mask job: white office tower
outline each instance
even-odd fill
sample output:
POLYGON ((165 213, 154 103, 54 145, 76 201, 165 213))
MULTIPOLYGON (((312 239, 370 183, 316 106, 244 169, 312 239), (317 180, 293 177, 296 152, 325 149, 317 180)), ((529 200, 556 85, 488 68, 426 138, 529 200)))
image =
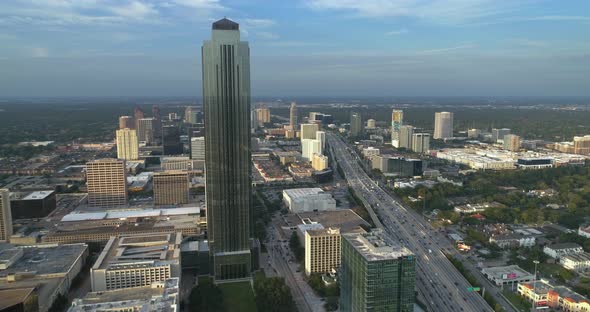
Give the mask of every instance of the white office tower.
POLYGON ((412 150, 417 153, 426 153, 430 150, 429 149, 430 134, 426 133, 417 133, 413 134, 412 146, 412 150))
POLYGON ((403 122, 403 111, 401 110, 393 110, 392 113, 391 127, 392 133, 392 146, 398 148, 400 147, 400 132, 403 122))
POLYGON ((305 139, 315 139, 316 137, 316 132, 319 131, 319 125, 317 124, 301 124, 300 137, 302 141, 305 139))
POLYGON ((10 201, 10 193, 8 189, 0 189, 0 242, 8 242, 13 233, 12 220, 10 201))
POLYGON ((326 133, 323 131, 317 131, 316 134, 316 140, 319 140, 320 142, 321 147, 322 149, 322 153, 325 148, 326 142, 326 133))
POLYGON ((436 112, 435 115, 434 136, 432 137, 435 139, 447 139, 453 137, 453 122, 454 114, 451 112, 436 112))
POLYGON ((412 148, 412 143, 414 131, 414 127, 409 125, 403 125, 400 129, 399 144, 399 148, 413 149, 412 148))
POLYGON ((117 159, 133 160, 137 160, 139 157, 139 147, 138 142, 137 131, 134 129, 125 128, 125 129, 116 130, 117 159))
POLYGON ((314 154, 322 154, 323 150, 320 141, 316 139, 303 139, 302 142, 302 158, 307 161, 311 162, 314 154))
POLYGON ((204 161, 205 161, 205 138, 203 137, 195 137, 191 138, 191 159, 195 160, 204 161))

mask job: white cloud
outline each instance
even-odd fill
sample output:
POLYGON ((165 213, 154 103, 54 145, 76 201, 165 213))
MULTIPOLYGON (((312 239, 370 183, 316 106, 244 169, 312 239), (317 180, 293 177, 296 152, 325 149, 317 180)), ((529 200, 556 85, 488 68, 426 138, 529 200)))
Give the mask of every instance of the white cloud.
POLYGON ((157 15, 158 11, 154 9, 153 5, 147 3, 143 3, 138 1, 133 1, 129 3, 121 6, 115 6, 110 9, 115 15, 127 18, 136 19, 143 19, 157 15))
POLYGON ((263 40, 276 40, 280 38, 281 37, 277 34, 270 32, 256 32, 256 37, 263 40))
POLYGON ((221 9, 225 8, 221 5, 219 0, 173 0, 170 2, 165 3, 168 4, 173 3, 175 4, 189 7, 193 8, 208 9, 221 9))
POLYGON ((276 25, 276 21, 269 19, 248 19, 250 18, 246 19, 242 22, 243 25, 252 28, 265 28, 270 27, 276 25))
POLYGON ((421 55, 428 54, 435 54, 444 53, 457 50, 468 49, 475 48, 476 46, 472 44, 465 44, 463 45, 462 45, 451 47, 435 49, 432 49, 419 51, 415 54, 423 54, 421 55))
POLYGON ((392 36, 404 34, 408 33, 408 30, 404 28, 402 29, 390 31, 384 34, 387 36, 392 36))
POLYGON ((528 21, 590 21, 590 16, 581 16, 561 15, 544 15, 546 16, 542 16, 524 17, 516 18, 513 20, 528 21))

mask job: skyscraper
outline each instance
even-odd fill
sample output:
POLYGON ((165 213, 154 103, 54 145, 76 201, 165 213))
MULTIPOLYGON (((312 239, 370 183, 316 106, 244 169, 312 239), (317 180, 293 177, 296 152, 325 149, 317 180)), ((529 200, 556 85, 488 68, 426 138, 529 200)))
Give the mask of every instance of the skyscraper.
POLYGON ((203 89, 206 135, 206 190, 208 237, 212 262, 211 270, 215 280, 225 280, 250 278, 251 264, 250 242, 252 215, 251 209, 250 152, 250 76, 249 47, 247 42, 240 41, 239 24, 224 18, 212 24, 212 39, 204 42, 202 47, 203 89))
POLYGON ((352 233, 342 234, 341 245, 340 296, 340 311, 345 312, 378 311, 390 311, 395 312, 414 311, 416 270, 416 263, 415 256, 407 248, 394 245, 389 237, 381 230, 374 230, 368 233, 352 233))
POLYGON ((86 172, 88 199, 88 205, 92 207, 98 207, 111 208, 119 206, 123 206, 127 204, 127 192, 126 169, 125 160, 115 159, 99 159, 86 163, 86 172))
POLYGON ((162 172, 154 173, 153 177, 153 181, 154 203, 157 205, 166 205, 185 204, 189 202, 189 178, 187 172, 179 171, 168 171, 166 172, 162 172))
POLYGON ((138 140, 147 144, 152 144, 154 141, 154 135, 155 119, 153 118, 143 118, 139 119, 136 119, 137 127, 136 129, 137 131, 138 140))
POLYGON ((8 242, 13 232, 12 217, 11 213, 10 198, 10 193, 8 189, 0 189, 0 242, 8 242))
POLYGON ((117 159, 133 160, 137 160, 139 157, 138 147, 139 149, 138 143, 137 130, 133 129, 126 128, 117 130, 116 131, 117 159))
POLYGON ((319 131, 319 125, 317 124, 301 124, 300 129, 300 138, 303 142, 304 139, 315 139, 316 137, 316 132, 319 131))
POLYGON ((204 161, 205 159, 205 138, 203 137, 195 137, 191 138, 191 159, 195 160, 204 161))
POLYGON ((354 113, 351 113, 350 128, 350 134, 352 137, 356 137, 360 135, 362 132, 362 121, 361 114, 356 112, 352 112, 354 113))
POLYGON ((375 129, 376 127, 376 123, 375 119, 368 119, 367 122, 367 129, 375 129))
POLYGON ((153 132, 154 140, 158 142, 161 142, 162 138, 162 132, 161 113, 159 107, 156 105, 152 105, 152 116, 154 119, 153 132))
POLYGON ((451 112, 436 112, 435 115, 434 134, 433 139, 445 139, 453 137, 453 122, 454 114, 451 112))
POLYGON ((270 118, 270 112, 269 108, 265 107, 260 107, 262 108, 257 108, 256 110, 258 125, 259 127, 263 127, 265 123, 270 123, 271 119, 270 118))
POLYGON ((178 155, 183 153, 183 145, 180 140, 180 131, 178 127, 173 125, 169 125, 162 127, 163 139, 162 143, 163 145, 163 155, 178 155))
POLYGON ((393 110, 392 113, 391 120, 392 142, 392 146, 397 148, 400 147, 400 133, 401 127, 403 123, 403 111, 401 110, 393 110))
POLYGON ((295 102, 292 102, 290 108, 290 130, 295 130, 297 129, 298 121, 298 111, 295 102))
POLYGON ((412 149, 412 143, 413 137, 414 127, 410 125, 402 125, 400 129, 399 140, 399 147, 401 148, 412 149))
POLYGON ((184 118, 185 122, 191 124, 195 124, 201 122, 197 119, 199 119, 199 113, 200 113, 197 108, 198 107, 191 106, 187 106, 185 109, 185 113, 184 118))
POLYGON ((492 139, 493 143, 496 143, 501 140, 503 141, 505 136, 511 133, 511 129, 505 128, 498 129, 494 128, 492 130, 492 139))
POLYGON ((127 128, 131 129, 135 129, 136 124, 135 123, 135 119, 131 116, 120 116, 119 119, 119 129, 123 129, 127 128))
POLYGON ((414 133, 412 137, 412 150, 417 153, 426 153, 430 150, 429 149, 430 134, 426 133, 414 133))
POLYGON ((519 135, 509 134, 504 136, 503 141, 503 145, 504 149, 511 151, 519 151, 520 149, 521 143, 519 135))

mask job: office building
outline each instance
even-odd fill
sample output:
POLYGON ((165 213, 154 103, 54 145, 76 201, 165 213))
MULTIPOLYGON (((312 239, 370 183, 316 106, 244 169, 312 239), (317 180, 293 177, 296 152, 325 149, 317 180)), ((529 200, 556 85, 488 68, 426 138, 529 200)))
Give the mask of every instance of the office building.
POLYGON ((302 143, 302 151, 301 155, 303 160, 311 162, 313 160, 313 156, 314 154, 318 154, 322 155, 323 153, 322 145, 320 140, 314 139, 303 139, 301 145, 302 143))
POLYGON ((520 138, 518 135, 510 134, 504 136, 503 141, 503 145, 504 149, 515 152, 520 150, 521 143, 520 138))
POLYGON ((352 114, 351 112, 350 123, 350 134, 352 137, 356 137, 362 134, 362 119, 361 114, 357 112, 353 112, 352 114))
POLYGON ((468 129, 467 133, 468 133, 467 137, 470 139, 475 139, 479 138, 480 134, 481 134, 481 130, 473 128, 474 129, 468 129))
POLYGON ((166 172, 158 172, 153 174, 153 183, 154 203, 157 205, 174 205, 185 204, 189 202, 189 177, 187 172, 179 171, 170 171, 166 172))
POLYGON ((406 159, 402 157, 396 157, 384 155, 382 156, 376 156, 372 158, 372 169, 378 169, 385 175, 390 175, 402 177, 408 177, 421 176, 423 172, 423 164, 422 160, 418 159, 406 159))
POLYGON ((161 143, 162 137, 162 124, 161 119, 162 121, 160 110, 158 106, 156 105, 152 105, 152 116, 154 120, 153 129, 154 140, 159 143, 161 143))
POLYGON ((136 119, 137 125, 137 136, 139 141, 148 144, 148 145, 154 143, 155 138, 154 134, 155 128, 155 118, 142 118, 140 119, 136 119))
POLYGON ((320 143, 320 144, 322 151, 326 148, 326 133, 323 131, 317 131, 316 134, 316 141, 317 139, 320 143))
POLYGON ((180 246, 182 239, 182 233, 159 233, 151 234, 115 237, 110 238, 90 271, 92 291, 106 291, 125 288, 149 286, 154 282, 165 281, 171 278, 180 278, 180 246))
POLYGON ((412 151, 416 152, 417 153, 428 153, 429 149, 430 139, 430 134, 426 133, 414 133, 412 136, 412 151))
POLYGON ((135 129, 137 129, 138 123, 139 120, 145 118, 145 114, 141 108, 139 107, 135 107, 134 111, 134 115, 135 125, 136 123, 135 129))
POLYGON ((123 129, 127 128, 131 129, 135 129, 135 119, 131 116, 120 116, 119 119, 119 129, 123 129))
POLYGON ((328 157, 320 154, 314 153, 312 159, 312 168, 315 170, 319 171, 324 170, 328 168, 328 157))
POLYGON ((194 137, 192 138, 191 139, 191 158, 192 160, 205 161, 205 138, 203 137, 194 137))
POLYGON ((163 149, 163 155, 178 155, 183 153, 183 145, 180 140, 180 131, 178 127, 173 125, 167 125, 162 127, 163 149))
POLYGON ((122 311, 167 312, 175 312, 179 311, 179 299, 180 278, 171 278, 163 281, 152 282, 150 285, 140 287, 126 288, 107 291, 91 292, 87 293, 84 298, 73 300, 72 305, 66 312, 89 312, 122 311))
POLYGON ((14 219, 25 219, 46 217, 50 213, 56 208, 56 192, 53 190, 43 190, 39 191, 15 192, 10 193, 10 202, 12 217, 14 219))
POLYGON ((391 142, 393 147, 399 148, 400 146, 400 142, 401 128, 403 124, 403 111, 401 110, 394 110, 392 111, 391 120, 391 133, 392 140, 391 142))
POLYGON ((492 128, 492 142, 494 143, 498 143, 498 141, 503 141, 505 136, 509 134, 510 134, 511 130, 507 128, 503 128, 499 129, 494 128, 493 130, 492 128))
POLYGON ((433 139, 444 139, 453 138, 453 125, 454 113, 450 112, 436 112, 435 115, 434 134, 433 139))
POLYGON ((590 135, 587 135, 583 136, 575 136, 573 139, 573 147, 574 151, 573 152, 574 154, 585 155, 590 155, 590 135))
POLYGON ((400 127, 399 140, 399 148, 404 148, 410 150, 412 149, 412 144, 414 131, 414 127, 409 125, 403 125, 400 127))
POLYGON ((290 108, 290 117, 289 121, 290 130, 296 130, 298 125, 298 112, 297 107, 295 102, 292 102, 290 108))
POLYGON ((193 106, 187 106, 185 109, 184 121, 189 124, 194 124, 201 123, 202 121, 202 115, 198 108, 193 106))
POLYGON ((336 202, 330 193, 326 193, 320 188, 298 188, 296 189, 287 189, 283 190, 283 202, 288 208, 290 212, 295 213, 310 211, 319 211, 336 210, 336 202))
POLYGON ((123 129, 116 130, 117 158, 127 160, 135 160, 139 159, 139 147, 137 133, 138 132, 134 129, 125 128, 123 129))
POLYGON ((0 189, 0 242, 8 242, 13 232, 12 216, 11 209, 10 197, 10 193, 8 189, 0 189))
POLYGON ((328 229, 309 230, 305 231, 305 272, 308 276, 314 273, 330 273, 340 267, 341 259, 341 244, 340 229, 336 228, 326 228, 328 229))
POLYGON ((414 311, 416 275, 416 260, 411 251, 404 247, 395 246, 382 230, 374 230, 368 233, 348 233, 342 234, 341 245, 340 294, 340 311, 347 312, 376 311, 414 311))
POLYGON ((311 123, 323 124, 325 125, 333 123, 333 119, 332 115, 316 112, 311 112, 309 113, 308 122, 311 123))
POLYGON ((127 193, 126 168, 125 160, 113 159, 100 159, 86 163, 86 172, 88 199, 88 206, 97 207, 111 208, 119 206, 123 206, 127 204, 127 193))
POLYGON ((203 97, 206 120, 206 193, 208 237, 212 259, 212 272, 215 280, 226 280, 247 278, 251 277, 250 227, 252 222, 250 179, 251 168, 250 141, 250 74, 249 47, 247 42, 240 41, 239 25, 225 18, 213 23, 212 39, 205 41, 202 48, 203 80, 203 97), (233 94, 233 97, 221 96, 223 94, 233 94))
POLYGON ((316 139, 316 132, 319 131, 319 125, 317 124, 301 124, 300 129, 300 138, 302 142, 305 139, 316 139))
POLYGON ((530 282, 534 279, 534 275, 528 272, 521 268, 517 265, 507 265, 509 266, 490 267, 482 268, 481 273, 487 278, 495 285, 500 287, 505 286, 511 288, 516 286, 520 283, 530 282))
POLYGON ((256 109, 256 113, 258 125, 260 127, 264 127, 265 124, 270 123, 271 119, 270 109, 266 107, 261 107, 263 108, 258 108, 256 109))
POLYGON ((367 122, 367 129, 375 129, 376 127, 376 123, 375 119, 368 119, 367 122))

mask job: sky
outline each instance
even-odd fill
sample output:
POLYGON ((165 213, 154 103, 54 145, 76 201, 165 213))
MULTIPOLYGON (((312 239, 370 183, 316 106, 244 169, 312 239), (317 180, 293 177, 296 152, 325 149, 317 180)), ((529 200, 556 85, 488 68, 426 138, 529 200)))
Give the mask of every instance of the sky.
POLYGON ((210 37, 212 22, 226 16, 240 24, 241 38, 250 43, 252 94, 257 96, 590 96, 590 1, 582 0, 296 0, 0 0, 0 96, 201 96, 201 43, 210 37))

